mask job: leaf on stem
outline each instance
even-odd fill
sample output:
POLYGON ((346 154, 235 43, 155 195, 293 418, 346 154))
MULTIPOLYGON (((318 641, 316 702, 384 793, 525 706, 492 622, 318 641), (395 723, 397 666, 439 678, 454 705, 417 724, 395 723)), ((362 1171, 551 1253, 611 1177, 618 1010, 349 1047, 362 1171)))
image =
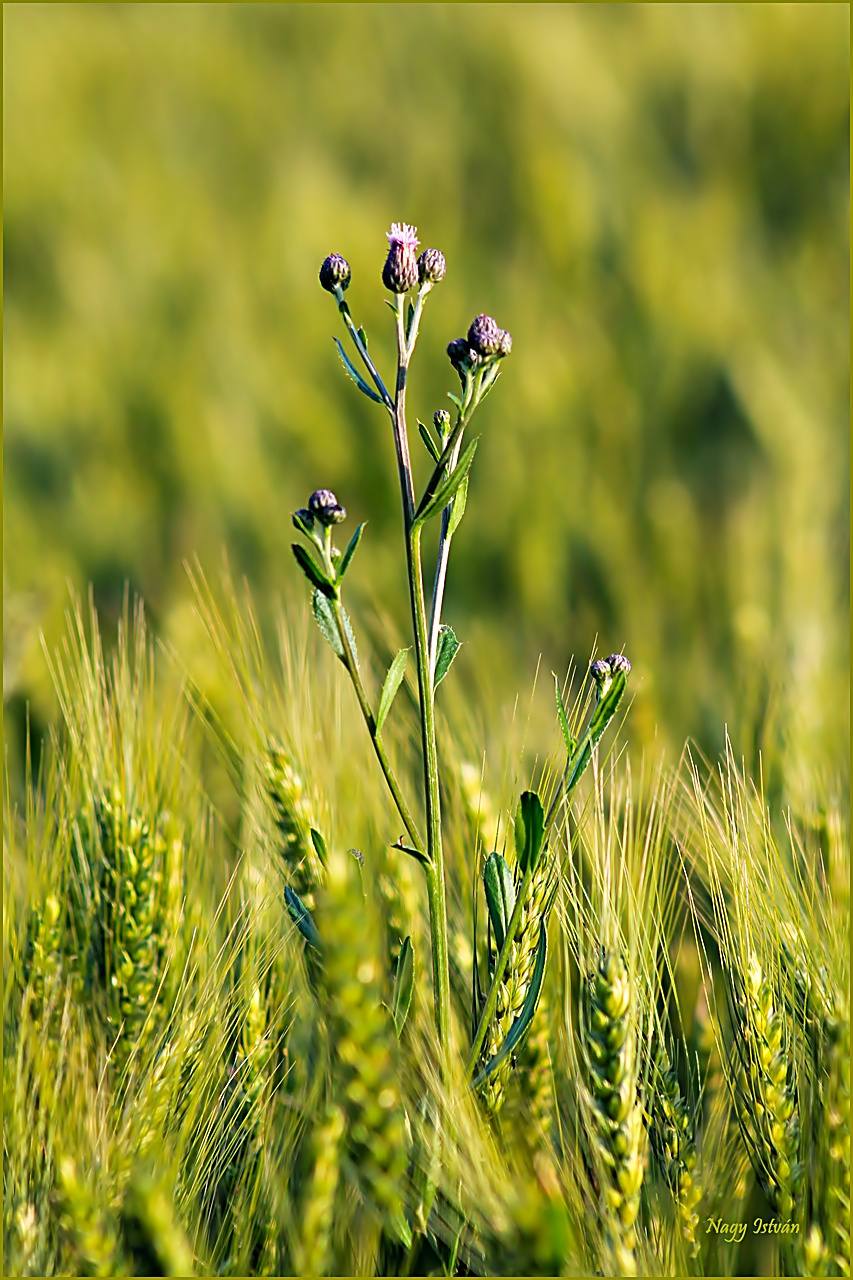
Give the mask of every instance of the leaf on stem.
MULTIPOLYGON (((329 601, 321 591, 315 590, 313 598, 313 613, 320 629, 334 651, 341 660, 345 660, 344 650, 338 629, 337 620, 333 609, 329 601)), ((358 665, 357 652, 354 634, 347 614, 341 605, 341 611, 346 632, 356 665, 358 665)))
POLYGON ((571 757, 567 769, 565 786, 567 798, 570 797, 591 759, 592 751, 597 745, 616 711, 627 686, 627 674, 623 671, 617 671, 607 692, 597 703, 586 732, 571 757))
POLYGON ((414 951, 411 937, 407 936, 403 942, 396 968, 392 1001, 392 1012, 397 1038, 399 1040, 409 1012, 414 988, 414 951))
POLYGON ((352 536, 348 545, 344 552, 337 569, 337 578, 338 584, 342 580, 350 564, 360 542, 366 523, 362 522, 357 528, 352 536))
POLYGON ((333 597, 335 593, 335 586, 317 564, 314 558, 308 550, 300 544, 292 544, 292 550, 297 562, 313 586, 325 596, 333 597))
POLYGON ((554 675, 557 713, 566 748, 567 754, 570 758, 578 744, 572 735, 565 705, 556 673, 551 673, 554 675))
POLYGON ((363 327, 358 327, 357 332, 358 336, 366 352, 368 348, 367 336, 365 331, 363 327))
POLYGON ((516 897, 513 875, 504 857, 498 852, 492 852, 486 861, 483 872, 483 877, 486 901, 498 951, 502 948, 508 925, 515 905, 516 897))
POLYGON ((467 503, 468 485, 468 477, 466 477, 459 489, 453 501, 450 514, 447 533, 448 538, 452 537, 460 524, 466 508, 467 503))
POLYGON ((527 791, 521 795, 515 822, 515 842, 518 865, 522 875, 534 871, 543 846, 544 836, 544 813, 540 798, 535 792, 527 791))
POLYGON ((384 403, 381 397, 369 385, 352 363, 346 354, 341 343, 338 338, 334 336, 334 341, 336 345, 345 370, 361 391, 370 399, 380 404, 384 403))
POLYGON ((437 688, 441 681, 447 673, 461 645, 456 637, 452 627, 446 624, 442 624, 439 629, 436 657, 434 688, 437 688))
POLYGON ((313 846, 318 856, 323 867, 327 867, 327 862, 328 856, 326 843, 321 833, 312 827, 310 830, 310 834, 313 846))
POLYGON ((523 1037, 529 1028, 537 1008, 542 989, 547 957, 547 931, 544 916, 540 926, 540 934, 536 957, 530 983, 524 1003, 501 1046, 474 1081, 472 1087, 478 1087, 484 1083, 510 1054, 518 1047, 523 1037))
POLYGON ((428 428, 418 419, 418 424, 419 432, 424 443, 434 462, 438 463, 440 456, 438 449, 430 434, 428 428))
POLYGON ((463 453, 455 469, 439 484, 430 498, 422 503, 415 515, 414 526, 420 525, 437 515, 451 500, 465 479, 472 464, 479 437, 471 441, 463 453))
POLYGON ((290 886, 286 886, 284 891, 286 905, 291 918, 302 935, 306 943, 318 952, 322 950, 322 945, 319 933, 308 910, 304 905, 299 897, 290 886))
POLYGON ((407 660, 408 650, 404 648, 397 653, 390 666, 383 685, 376 717, 376 733, 380 732, 404 677, 407 660))

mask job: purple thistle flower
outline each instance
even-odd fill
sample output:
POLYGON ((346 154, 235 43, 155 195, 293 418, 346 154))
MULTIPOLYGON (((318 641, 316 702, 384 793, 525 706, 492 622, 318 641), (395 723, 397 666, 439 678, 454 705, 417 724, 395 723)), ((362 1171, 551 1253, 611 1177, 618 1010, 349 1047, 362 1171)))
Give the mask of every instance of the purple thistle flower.
POLYGON ((416 234, 417 228, 408 224, 392 223, 391 229, 386 235, 389 241, 389 248, 382 274, 383 285, 391 292, 397 294, 404 294, 419 283, 419 271, 416 253, 419 242, 416 234))

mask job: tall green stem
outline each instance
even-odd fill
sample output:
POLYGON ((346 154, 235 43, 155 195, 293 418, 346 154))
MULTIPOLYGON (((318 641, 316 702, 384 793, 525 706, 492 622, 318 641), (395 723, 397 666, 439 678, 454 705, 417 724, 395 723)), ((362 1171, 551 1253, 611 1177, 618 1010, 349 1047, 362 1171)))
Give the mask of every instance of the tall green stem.
POLYGON ((394 411, 394 431, 403 502, 408 574, 418 677, 427 832, 427 856, 426 873, 431 931, 436 1029, 444 1054, 448 1053, 451 1033, 446 894, 442 843, 438 763, 434 711, 434 693, 430 671, 426 613, 421 560, 421 530, 413 527, 414 489, 408 450, 405 407, 408 366, 416 336, 419 308, 415 314, 409 335, 405 331, 402 295, 396 301, 398 367, 394 411))

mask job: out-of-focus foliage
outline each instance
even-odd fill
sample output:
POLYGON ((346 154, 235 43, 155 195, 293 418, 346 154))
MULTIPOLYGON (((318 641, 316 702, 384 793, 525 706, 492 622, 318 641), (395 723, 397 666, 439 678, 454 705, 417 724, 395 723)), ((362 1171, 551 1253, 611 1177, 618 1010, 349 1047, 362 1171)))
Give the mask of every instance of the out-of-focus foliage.
POLYGON ((162 633, 187 646, 195 635, 183 559, 196 554, 214 573, 223 547, 262 600, 303 589, 288 553, 291 511, 319 484, 333 487, 356 520, 371 520, 352 585, 401 620, 405 610, 393 450, 386 419, 341 374, 330 336, 338 320, 315 275, 325 253, 343 252, 354 267, 349 299, 387 369, 393 332, 378 283, 390 220, 407 219, 446 254, 449 274, 429 303, 412 384, 412 412, 426 420, 455 382, 443 349, 483 309, 515 335, 500 394, 484 409, 467 519, 456 542, 446 614, 501 694, 526 686, 538 651, 547 670, 587 656, 596 633, 605 653, 626 646, 637 673, 633 731, 647 741, 658 726, 677 748, 690 731, 715 751, 726 720, 783 741, 791 788, 807 756, 844 750, 848 603, 848 7, 841 5, 234 5, 16 5, 5 8, 5 551, 4 673, 12 731, 28 698, 41 724, 54 713, 37 631, 59 638, 68 577, 114 617, 128 577, 162 633))

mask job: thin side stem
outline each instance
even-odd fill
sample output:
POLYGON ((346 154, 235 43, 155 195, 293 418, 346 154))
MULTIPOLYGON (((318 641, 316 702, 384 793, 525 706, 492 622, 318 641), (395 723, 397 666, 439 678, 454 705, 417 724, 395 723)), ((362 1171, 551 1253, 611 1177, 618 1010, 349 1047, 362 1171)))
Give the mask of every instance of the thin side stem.
POLYGON ((348 305, 344 299, 342 289, 336 288, 336 294, 339 310, 344 320, 356 349, 372 378, 385 406, 392 415, 394 411, 394 403, 381 377, 375 367, 364 343, 352 319, 348 305))
POLYGON ((427 856, 424 846, 413 817, 403 796, 394 770, 387 755, 381 736, 377 733, 375 718, 371 710, 357 664, 343 616, 340 600, 333 600, 332 605, 344 654, 344 664, 349 674, 376 754, 391 793, 412 845, 423 858, 427 856))
MULTIPOLYGON (((429 647, 430 681, 434 685, 437 656, 438 639, 452 536, 449 532, 452 505, 452 501, 442 512, 439 544, 431 607, 429 634, 429 647)), ((462 441, 459 435, 450 462, 450 471, 454 470, 457 463, 462 441)))

